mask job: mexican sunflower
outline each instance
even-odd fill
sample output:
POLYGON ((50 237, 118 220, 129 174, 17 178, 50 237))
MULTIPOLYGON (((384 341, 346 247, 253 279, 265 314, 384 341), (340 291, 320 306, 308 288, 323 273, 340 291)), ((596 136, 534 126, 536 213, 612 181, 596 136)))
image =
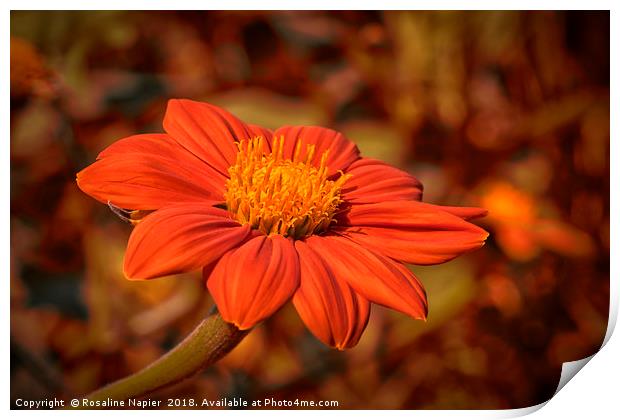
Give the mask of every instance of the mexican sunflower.
POLYGON ((128 279, 148 279, 200 269, 223 319, 241 329, 249 329, 273 314, 290 299, 310 331, 327 345, 342 349, 356 345, 368 321, 372 302, 423 320, 427 316, 427 301, 424 287, 404 263, 423 265, 442 263, 482 246, 488 233, 466 220, 486 215, 485 209, 439 206, 421 202, 422 185, 414 176, 377 160, 361 157, 357 146, 338 131, 314 126, 285 126, 273 131, 243 122, 228 112, 210 104, 184 100, 169 101, 163 123, 165 134, 142 134, 121 139, 101 152, 94 163, 77 174, 77 183, 85 193, 125 214, 135 225, 128 242, 123 268, 128 279))

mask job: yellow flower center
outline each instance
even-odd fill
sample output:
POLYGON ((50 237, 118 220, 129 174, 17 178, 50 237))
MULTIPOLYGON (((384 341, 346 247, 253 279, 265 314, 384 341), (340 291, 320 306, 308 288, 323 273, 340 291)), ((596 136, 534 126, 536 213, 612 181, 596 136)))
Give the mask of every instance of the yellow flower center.
POLYGON ((298 143, 292 160, 283 158, 284 138, 274 139, 271 153, 266 153, 264 147, 265 141, 261 136, 250 140, 243 140, 237 144, 239 149, 235 164, 228 169, 231 178, 226 182, 225 196, 227 208, 240 224, 248 224, 268 235, 275 234, 301 239, 326 230, 334 219, 335 214, 341 202, 340 193, 342 186, 350 176, 341 173, 337 180, 328 180, 328 169, 325 164, 328 156, 328 150, 323 153, 319 167, 310 164, 315 152, 315 145, 307 145, 305 156, 301 157, 301 142, 298 143))

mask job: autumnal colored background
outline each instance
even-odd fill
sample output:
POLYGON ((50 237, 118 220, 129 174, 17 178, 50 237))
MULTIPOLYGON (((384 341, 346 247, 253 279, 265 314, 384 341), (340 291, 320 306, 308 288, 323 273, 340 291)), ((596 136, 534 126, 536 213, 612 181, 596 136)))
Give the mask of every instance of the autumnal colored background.
POLYGON ((222 105, 246 121, 274 128, 284 124, 317 124, 340 130, 357 143, 365 156, 380 158, 411 172, 425 184, 425 201, 449 205, 472 205, 488 208, 491 214, 480 222, 492 234, 484 249, 443 265, 415 268, 428 291, 430 310, 426 324, 375 305, 367 331, 357 347, 344 353, 325 347, 306 331, 290 304, 250 334, 229 356, 197 377, 157 393, 155 397, 338 400, 341 408, 477 409, 530 407, 551 397, 557 385, 562 362, 589 356, 600 347, 607 325, 609 291, 609 12, 430 12, 11 12, 11 398, 75 397, 144 367, 182 339, 208 311, 212 302, 198 273, 144 282, 129 282, 122 276, 122 258, 131 227, 76 188, 75 174, 94 160, 99 151, 116 140, 136 133, 159 132, 167 98, 190 98, 222 105))

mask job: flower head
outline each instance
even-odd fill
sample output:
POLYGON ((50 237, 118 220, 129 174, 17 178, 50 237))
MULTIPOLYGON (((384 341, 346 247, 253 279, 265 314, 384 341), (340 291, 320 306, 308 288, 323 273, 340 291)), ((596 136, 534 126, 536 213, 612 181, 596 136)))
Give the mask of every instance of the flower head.
POLYGON ((315 145, 308 145, 304 154, 301 154, 301 142, 297 143, 295 153, 291 159, 284 159, 284 138, 273 139, 270 153, 264 153, 264 137, 257 137, 251 140, 240 142, 236 162, 228 171, 230 177, 226 182, 226 190, 224 194, 227 209, 239 223, 248 225, 267 235, 275 234, 300 239, 326 231, 334 220, 337 208, 342 202, 340 195, 342 186, 351 175, 343 174, 333 181, 328 178, 325 164, 329 151, 323 153, 319 166, 315 167, 311 162, 314 155, 315 145))
POLYGON ((170 100, 163 124, 166 134, 135 135, 118 141, 99 154, 97 161, 79 173, 76 179, 81 190, 116 209, 127 209, 135 226, 125 254, 124 270, 129 279, 147 279, 200 269, 223 318, 241 329, 248 329, 270 316, 290 299, 308 328, 323 342, 340 349, 355 346, 367 324, 371 302, 388 307, 418 319, 426 319, 427 303, 424 287, 403 263, 426 265, 442 263, 482 246, 488 233, 466 220, 486 215, 485 209, 437 206, 421 202, 422 184, 409 174, 377 160, 361 157, 358 148, 339 132, 320 127, 286 126, 274 131, 245 123, 218 106, 186 100, 170 100))

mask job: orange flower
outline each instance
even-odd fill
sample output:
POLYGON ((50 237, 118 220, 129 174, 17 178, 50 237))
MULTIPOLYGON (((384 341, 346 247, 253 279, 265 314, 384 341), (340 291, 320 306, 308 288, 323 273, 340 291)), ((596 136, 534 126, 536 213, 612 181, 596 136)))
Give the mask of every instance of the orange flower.
POLYGON ((595 254, 596 248, 593 240, 588 234, 565 222, 549 216, 543 217, 541 209, 543 201, 505 181, 495 181, 482 184, 480 202, 486 208, 490 209, 491 213, 487 221, 495 230, 495 239, 500 247, 508 257, 514 260, 525 262, 536 258, 542 250, 546 249, 567 257, 576 258, 590 257, 595 254))
POLYGON ((445 207, 421 203, 422 184, 407 173, 376 160, 361 157, 357 146, 340 133, 321 127, 286 126, 274 131, 245 123, 224 110, 213 105, 185 100, 170 100, 163 124, 166 134, 147 134, 128 137, 113 144, 99 154, 97 161, 79 173, 76 180, 83 191, 102 202, 128 210, 152 211, 137 223, 129 240, 123 268, 129 279, 147 279, 200 269, 223 319, 247 330, 271 315, 291 298, 304 323, 322 342, 340 349, 355 346, 367 324, 371 302, 394 309, 417 319, 426 319, 427 303, 424 287, 403 263, 427 265, 445 262, 483 245, 488 233, 465 220, 487 214, 479 208, 445 207))

